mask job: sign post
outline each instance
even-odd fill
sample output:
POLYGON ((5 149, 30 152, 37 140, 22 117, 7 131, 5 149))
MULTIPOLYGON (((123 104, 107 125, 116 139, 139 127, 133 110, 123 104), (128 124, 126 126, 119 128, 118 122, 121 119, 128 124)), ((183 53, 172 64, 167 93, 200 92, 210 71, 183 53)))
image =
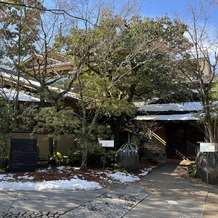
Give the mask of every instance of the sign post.
POLYGON ((204 142, 200 142, 200 152, 217 152, 218 150, 218 144, 216 143, 204 142))
POLYGON ((99 145, 100 143, 101 147, 114 147, 114 140, 99 140, 99 145))
POLYGON ((103 140, 99 139, 99 143, 100 145, 104 150, 103 154, 104 152, 103 159, 103 171, 105 168, 105 148, 110 148, 114 147, 114 140, 103 140))

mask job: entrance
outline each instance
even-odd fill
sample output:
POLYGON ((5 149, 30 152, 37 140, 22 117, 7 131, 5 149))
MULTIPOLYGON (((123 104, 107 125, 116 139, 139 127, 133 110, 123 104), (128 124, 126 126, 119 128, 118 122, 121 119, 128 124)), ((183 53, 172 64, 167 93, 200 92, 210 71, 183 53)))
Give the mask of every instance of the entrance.
POLYGON ((169 124, 165 124, 166 130, 167 141, 166 152, 168 158, 182 158, 195 159, 196 157, 197 152, 199 149, 199 142, 204 141, 204 134, 199 126, 198 126, 194 123, 167 123, 169 124))
POLYGON ((167 145, 166 149, 167 157, 170 158, 180 158, 187 155, 186 152, 186 124, 176 123, 172 124, 166 124, 167 138, 167 145))

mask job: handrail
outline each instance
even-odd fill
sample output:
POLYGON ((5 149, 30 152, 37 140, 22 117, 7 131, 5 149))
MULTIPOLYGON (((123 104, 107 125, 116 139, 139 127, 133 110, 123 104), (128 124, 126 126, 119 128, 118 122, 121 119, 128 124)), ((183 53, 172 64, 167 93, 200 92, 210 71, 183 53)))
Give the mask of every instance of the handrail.
POLYGON ((150 134, 161 143, 165 146, 166 146, 166 141, 159 136, 151 130, 150 129, 150 134))

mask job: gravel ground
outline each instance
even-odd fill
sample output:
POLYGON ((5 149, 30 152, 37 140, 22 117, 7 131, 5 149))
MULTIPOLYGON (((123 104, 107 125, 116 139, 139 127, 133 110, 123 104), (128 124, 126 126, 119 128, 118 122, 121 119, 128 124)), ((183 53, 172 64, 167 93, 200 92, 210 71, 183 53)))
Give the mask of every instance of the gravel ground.
MULTIPOLYGON (((7 218, 5 217, 12 218, 21 218, 26 217, 33 218, 37 217, 46 218, 50 217, 57 218, 57 217, 64 218, 70 218, 74 217, 79 218, 88 218, 86 217, 93 218, 120 218, 124 216, 127 212, 133 208, 147 196, 145 188, 136 182, 137 183, 128 183, 124 184, 118 183, 114 183, 109 186, 105 188, 101 195, 97 196, 91 200, 87 198, 87 201, 80 204, 71 208, 67 211, 31 211, 9 212, 0 212, 0 217, 7 218)), ((57 201, 59 199, 52 199, 57 201)))

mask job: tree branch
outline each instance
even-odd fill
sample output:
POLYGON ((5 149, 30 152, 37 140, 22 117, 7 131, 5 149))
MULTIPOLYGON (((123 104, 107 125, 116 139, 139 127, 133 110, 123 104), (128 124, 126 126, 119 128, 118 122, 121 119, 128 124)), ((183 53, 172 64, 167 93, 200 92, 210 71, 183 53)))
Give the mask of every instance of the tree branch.
MULTIPOLYGON (((92 25, 94 25, 94 24, 90 22, 90 21, 86 19, 81 17, 75 16, 67 12, 66 10, 62 9, 52 8, 54 9, 49 8, 51 9, 46 8, 43 6, 38 7, 34 6, 26 5, 28 4, 16 3, 6 2, 0 1, 0 5, 4 5, 17 6, 28 8, 34 9, 46 12, 48 12, 59 15, 64 14, 68 15, 68 16, 78 20, 81 20, 86 22, 92 25)), ((40 3, 39 4, 40 6, 40 3)))

